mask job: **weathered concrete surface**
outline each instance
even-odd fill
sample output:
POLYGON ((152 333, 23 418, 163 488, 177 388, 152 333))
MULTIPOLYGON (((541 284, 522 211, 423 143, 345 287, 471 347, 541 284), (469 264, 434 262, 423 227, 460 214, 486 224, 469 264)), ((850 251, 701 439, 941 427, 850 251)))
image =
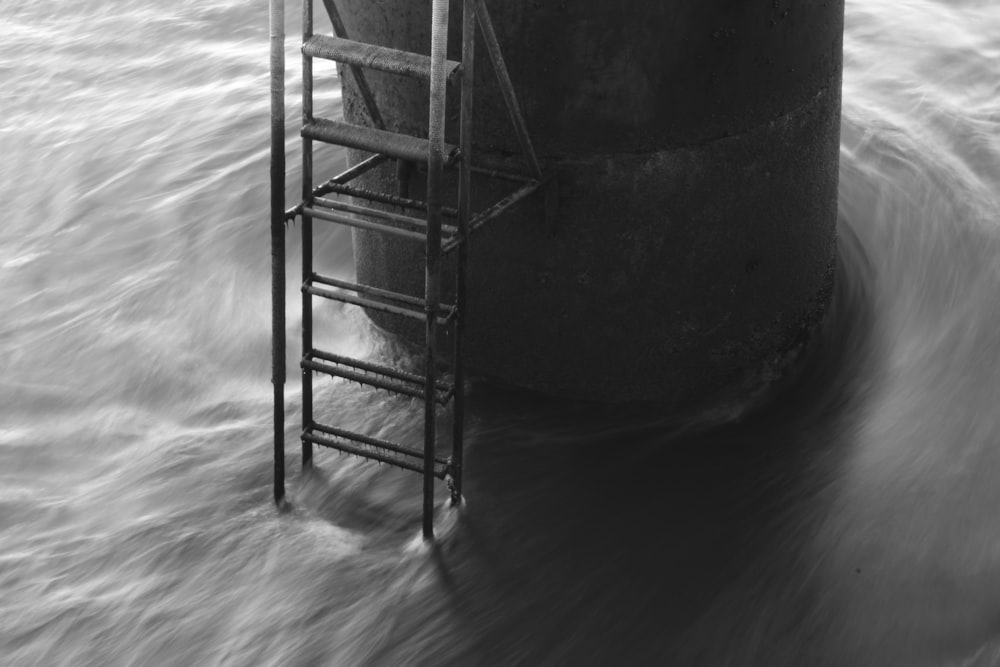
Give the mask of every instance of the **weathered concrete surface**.
MULTIPOLYGON (((823 313, 832 286, 835 237, 843 1, 632 0, 626 13, 601 0, 487 0, 540 157, 559 177, 560 202, 555 230, 545 229, 541 197, 529 201, 474 237, 470 258, 467 357, 471 372, 497 380, 557 394, 613 400, 653 400, 690 405, 753 392, 764 383, 784 354, 799 345, 823 313)), ((357 38, 426 53, 429 47, 428 7, 405 0, 346 0, 343 5, 349 30, 357 38)), ((358 232, 355 237, 359 277, 363 282, 417 294, 422 292, 422 249, 406 242, 358 232)), ((475 147, 479 156, 508 157, 518 149, 483 48, 478 50, 475 147)), ((374 73, 370 79, 384 115, 394 130, 425 133, 428 97, 421 83, 374 73)), ((345 115, 356 123, 367 121, 349 74, 345 83, 345 115)), ((366 186, 395 190, 395 170, 389 167, 368 176, 366 186)), ((378 325, 416 338, 421 331, 391 317, 376 317, 378 325)), ((501 194, 492 183, 476 180, 477 206, 482 207, 501 194)), ((423 174, 410 178, 412 193, 421 194, 423 174)), ((458 3, 454 3, 453 24, 457 38, 458 3)))

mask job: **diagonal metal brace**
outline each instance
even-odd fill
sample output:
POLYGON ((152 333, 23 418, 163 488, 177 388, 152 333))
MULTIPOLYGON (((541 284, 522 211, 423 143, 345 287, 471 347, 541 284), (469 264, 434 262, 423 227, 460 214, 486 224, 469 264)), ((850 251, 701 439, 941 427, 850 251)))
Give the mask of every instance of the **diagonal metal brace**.
POLYGON ((475 0, 475 11, 488 53, 499 81, 501 91, 522 150, 528 163, 529 170, 536 180, 542 180, 543 176, 509 75, 493 25, 488 13, 484 0, 475 0))
MULTIPOLYGON (((386 129, 384 122, 362 67, 355 65, 348 65, 357 86, 374 127, 381 130, 386 129)), ((332 25, 334 33, 338 38, 349 39, 344 23, 334 0, 322 0, 332 25)))

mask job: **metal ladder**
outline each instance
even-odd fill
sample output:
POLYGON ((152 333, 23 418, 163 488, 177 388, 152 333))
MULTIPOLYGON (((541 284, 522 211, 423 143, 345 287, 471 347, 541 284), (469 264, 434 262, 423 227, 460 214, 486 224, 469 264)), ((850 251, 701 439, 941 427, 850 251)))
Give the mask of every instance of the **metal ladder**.
POLYGON ((284 500, 285 259, 284 236, 286 223, 300 217, 302 236, 302 463, 304 468, 312 464, 314 444, 416 472, 423 476, 423 538, 433 539, 433 498, 435 477, 448 483, 452 504, 459 503, 462 492, 464 410, 462 336, 466 283, 467 243, 471 233, 547 184, 533 150, 484 0, 463 0, 461 63, 447 60, 449 1, 433 0, 431 56, 405 52, 349 39, 334 0, 322 0, 335 32, 332 36, 313 33, 313 0, 303 0, 302 202, 285 210, 284 103, 284 0, 270 0, 271 74, 271 231, 272 253, 272 382, 274 386, 274 497, 279 506, 284 500), (426 248, 425 293, 423 299, 321 275, 313 271, 312 226, 315 219, 423 242, 426 248), (314 349, 312 338, 312 297, 326 298, 368 309, 422 319, 425 323, 425 362, 423 375, 314 349), (424 440, 422 450, 316 422, 313 418, 313 372, 339 377, 424 401, 424 440), (474 166, 471 161, 474 48, 477 21, 494 68, 530 174, 513 174, 488 166, 474 166), (425 139, 388 131, 363 70, 375 69, 430 82, 429 138, 425 139), (349 67, 373 127, 313 117, 313 58, 332 60, 349 67), (427 200, 353 187, 352 180, 392 158, 399 163, 424 162, 427 166, 427 200), (314 188, 313 183, 313 140, 369 152, 371 156, 314 188), (471 175, 473 171, 517 183, 516 189, 477 214, 471 211, 471 175), (459 146, 444 143, 446 90, 450 80, 461 86, 459 146), (435 406, 453 402, 453 439, 450 457, 436 455, 435 406), (451 383, 438 378, 438 329, 444 325, 455 328, 451 383), (441 304, 442 256, 457 253, 454 305, 441 304), (443 206, 444 169, 458 168, 458 208, 443 206), (330 193, 418 212, 413 216, 329 198, 330 193), (443 217, 455 218, 455 224, 444 224, 443 217))

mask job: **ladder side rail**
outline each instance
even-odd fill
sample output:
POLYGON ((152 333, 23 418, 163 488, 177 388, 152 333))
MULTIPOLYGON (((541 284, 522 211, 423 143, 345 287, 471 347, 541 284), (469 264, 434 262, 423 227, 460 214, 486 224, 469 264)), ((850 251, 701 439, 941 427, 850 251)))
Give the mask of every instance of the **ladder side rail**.
POLYGON ((454 377, 453 434, 451 462, 451 503, 455 505, 461 503, 464 471, 464 370, 462 345, 466 312, 466 275, 471 207, 471 177, 475 40, 476 36, 475 9, 473 0, 463 0, 462 31, 462 69, 460 109, 460 137, 459 142, 462 159, 459 168, 459 211, 457 239, 460 245, 457 250, 455 286, 455 312, 453 364, 454 377))
POLYGON ((423 509, 423 535, 426 540, 433 540, 433 499, 434 483, 433 466, 436 437, 435 421, 436 406, 435 402, 437 319, 440 295, 441 253, 441 216, 443 181, 446 85, 445 64, 447 48, 449 0, 432 0, 432 15, 430 103, 428 130, 429 150, 427 161, 427 225, 425 295, 426 330, 425 345, 425 403, 423 509))
MULTIPOLYGON (((387 129, 362 67, 355 65, 348 65, 347 69, 351 72, 366 109, 374 127, 382 130, 387 129)), ((334 0, 322 0, 332 26, 335 35, 343 39, 349 39, 344 23, 334 0)))
MULTIPOLYGON (((313 249, 313 219, 305 208, 301 214, 302 274, 302 282, 308 281, 312 277, 313 249)), ((313 58, 302 52, 302 125, 311 122, 313 115, 313 58)), ((302 389, 302 431, 303 436, 311 427, 313 420, 313 376, 310 369, 300 366, 302 389)), ((307 203, 311 198, 313 174, 313 144, 312 139, 302 136, 302 200, 307 203)), ((301 330, 302 349, 304 354, 312 349, 312 294, 306 290, 301 290, 302 321, 301 330)), ((302 32, 304 41, 312 37, 313 25, 313 0, 303 0, 302 32)), ((301 443, 302 467, 311 467, 313 460, 313 444, 302 436, 301 443)))
POLYGON ((284 143, 285 137, 284 86, 285 63, 284 56, 284 0, 269 0, 270 82, 270 208, 272 283, 272 366, 273 404, 273 442, 274 468, 273 493, 276 504, 281 505, 285 496, 284 473, 284 394, 285 372, 285 245, 284 241, 285 223, 284 210, 285 160, 284 143))
POLYGON ((542 173, 509 75, 493 25, 488 13, 484 0, 474 0, 478 22, 484 38, 484 42, 499 82, 501 91, 522 150, 528 163, 529 170, 536 180, 542 180, 542 173))

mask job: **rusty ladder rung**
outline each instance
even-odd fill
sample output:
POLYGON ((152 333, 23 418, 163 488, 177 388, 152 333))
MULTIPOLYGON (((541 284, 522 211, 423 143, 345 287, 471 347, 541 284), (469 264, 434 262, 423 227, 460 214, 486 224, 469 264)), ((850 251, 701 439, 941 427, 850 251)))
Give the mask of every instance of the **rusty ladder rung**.
MULTIPOLYGON (((324 190, 323 194, 331 193, 343 196, 347 196, 406 209, 417 210, 426 212, 427 205, 425 201, 399 196, 334 182, 332 180, 317 190, 324 190)), ((442 206, 441 212, 444 217, 458 218, 458 209, 447 206, 442 206)), ((319 192, 314 196, 320 196, 319 192)))
MULTIPOLYGON (((387 155, 402 160, 417 162, 424 162, 430 149, 430 140, 403 134, 370 128, 322 118, 315 118, 303 125, 301 132, 303 137, 328 143, 387 155)), ((457 146, 445 144, 444 151, 444 162, 446 167, 455 163, 459 156, 459 150, 457 146)))
MULTIPOLYGON (((386 220, 407 226, 425 233, 427 226, 426 220, 422 219, 369 207, 355 205, 336 200, 318 197, 314 199, 313 204, 324 208, 386 220)), ((441 231, 454 236, 458 231, 457 227, 441 223, 441 231)))
MULTIPOLYGON (((315 35, 304 41, 302 48, 303 54, 309 56, 419 79, 430 82, 431 73, 431 58, 425 55, 327 35, 315 35)), ((445 77, 451 80, 460 70, 460 62, 446 60, 445 77)))
MULTIPOLYGON (((336 355, 318 350, 310 350, 301 360, 302 368, 355 382, 409 397, 425 400, 424 377, 368 362, 336 355)), ((436 380, 434 402, 444 405, 454 396, 455 386, 436 380)))
MULTIPOLYGON (((424 469, 422 463, 423 452, 397 443, 360 434, 320 423, 314 423, 303 431, 303 438, 320 445, 335 449, 364 458, 372 459, 423 474, 424 469), (351 446, 333 439, 344 440, 355 443, 360 446, 351 446), (412 462, 408 459, 414 459, 418 462, 412 462)), ((451 461, 435 456, 433 460, 436 465, 432 474, 443 480, 450 472, 451 461)))
MULTIPOLYGON (((313 273, 312 279, 303 283, 302 289, 314 295, 340 302, 359 306, 379 311, 417 319, 426 319, 426 309, 424 300, 404 294, 353 283, 313 273), (317 287, 316 284, 334 288, 334 290, 317 287)), ((457 307, 438 304, 438 324, 445 325, 451 323, 457 315, 457 307)))

